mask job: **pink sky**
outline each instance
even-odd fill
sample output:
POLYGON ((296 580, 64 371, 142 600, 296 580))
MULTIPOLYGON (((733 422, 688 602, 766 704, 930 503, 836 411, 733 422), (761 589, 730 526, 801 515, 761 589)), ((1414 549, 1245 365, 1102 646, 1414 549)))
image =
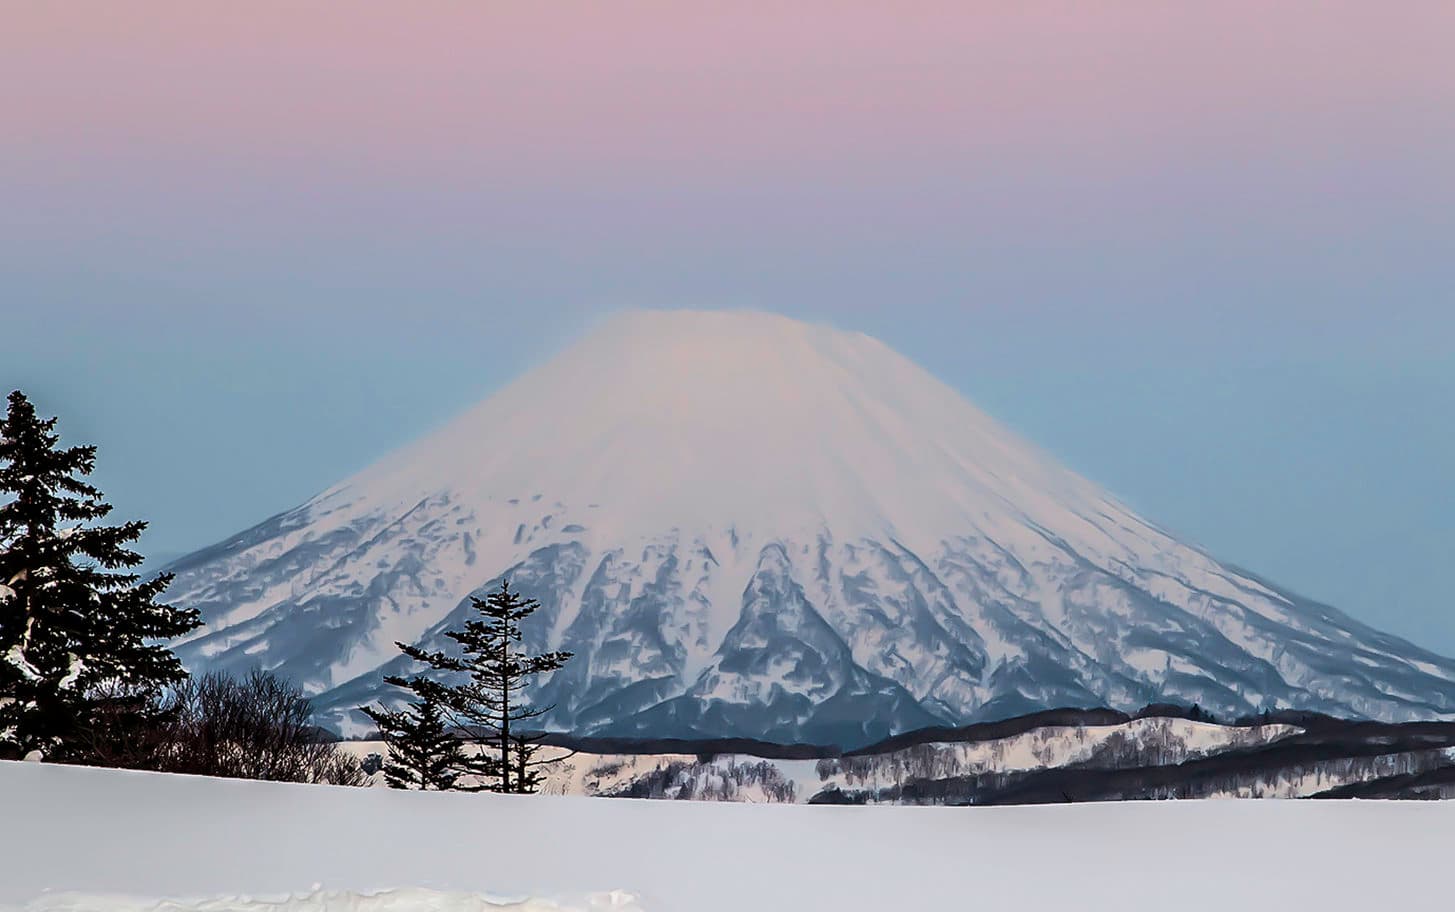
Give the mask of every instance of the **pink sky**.
POLYGON ((0 32, 0 192, 21 203, 26 220, 0 236, 26 262, 99 257, 126 269, 168 270, 206 261, 221 271, 412 244, 462 259, 487 246, 511 260, 563 258, 594 274, 650 250, 667 259, 628 267, 636 275, 719 255, 827 272, 895 248, 942 266, 964 249, 1003 245, 1007 255, 1112 260, 1169 238, 1250 258, 1291 241, 1315 245, 1320 269, 1358 248, 1440 237, 1454 207, 1455 3, 1431 2, 1040 3, 695 3, 622 0, 585 3, 29 3, 12 7, 0 32))
POLYGON ((628 2, 348 4, 340 4, 31 3, 10 7, 0 42, 10 152, 60 180, 86 180, 103 158, 110 168, 180 168, 218 178, 291 180, 325 162, 334 178, 419 177, 485 183, 512 180, 590 187, 615 179, 733 185, 745 179, 898 181, 949 163, 1014 172, 1059 157, 1070 175, 1114 175, 1177 155, 1203 161, 1256 154, 1318 159, 1351 154, 1349 139, 1372 151, 1397 144, 1419 163, 1421 142, 1449 142, 1449 126, 1418 115, 1448 109, 1454 80, 1455 6, 1447 2, 1353 3, 1304 2, 991 4, 970 2, 741 4, 628 2))

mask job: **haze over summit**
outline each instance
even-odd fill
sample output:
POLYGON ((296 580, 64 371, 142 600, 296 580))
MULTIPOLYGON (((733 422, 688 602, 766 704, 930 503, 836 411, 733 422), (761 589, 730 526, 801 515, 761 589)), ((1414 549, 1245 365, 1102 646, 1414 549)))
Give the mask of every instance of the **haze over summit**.
POLYGON ((1094 488, 1060 468, 914 364, 870 337, 763 312, 638 311, 615 315, 577 343, 499 391, 417 445, 405 447, 344 487, 409 486, 408 499, 443 482, 462 483, 470 497, 526 497, 543 484, 558 502, 610 506, 637 528, 780 521, 794 527, 831 524, 852 532, 962 525, 965 511, 984 513, 987 498, 1011 499, 1028 484, 1095 498, 1094 488), (503 441, 551 440, 549 447, 501 445, 503 441), (974 492, 975 504, 954 501, 960 489, 974 492))

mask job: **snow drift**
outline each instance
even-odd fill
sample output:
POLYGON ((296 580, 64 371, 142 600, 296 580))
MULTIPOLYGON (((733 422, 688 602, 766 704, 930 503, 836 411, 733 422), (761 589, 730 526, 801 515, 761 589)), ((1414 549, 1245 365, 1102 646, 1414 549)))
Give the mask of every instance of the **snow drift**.
POLYGON ((582 734, 752 738, 860 745, 911 728, 1006 717, 1058 705, 1134 708, 1156 701, 1197 703, 1228 718, 1278 707, 1393 720, 1455 716, 1455 664, 1219 562, 1154 525, 1012 434, 936 380, 874 339, 763 314, 667 312, 623 315, 431 436, 285 514, 177 563, 173 599, 201 611, 207 626, 179 650, 190 667, 241 670, 261 663, 304 683, 333 724, 349 732, 365 727, 353 708, 389 695, 380 673, 400 668, 395 640, 447 648, 440 633, 461 621, 469 599, 505 578, 543 604, 528 630, 533 647, 574 651, 578 657, 534 695, 555 707, 549 726, 582 734))
MULTIPOLYGON (((417 889, 401 889, 362 894, 348 891, 313 891, 300 895, 265 897, 230 896, 205 899, 160 901, 151 898, 82 894, 46 895, 19 907, 15 912, 639 912, 639 908, 626 894, 615 894, 572 901, 513 900, 476 894, 454 893, 417 889)), ((10 908, 0 906, 0 912, 10 912, 10 908)))

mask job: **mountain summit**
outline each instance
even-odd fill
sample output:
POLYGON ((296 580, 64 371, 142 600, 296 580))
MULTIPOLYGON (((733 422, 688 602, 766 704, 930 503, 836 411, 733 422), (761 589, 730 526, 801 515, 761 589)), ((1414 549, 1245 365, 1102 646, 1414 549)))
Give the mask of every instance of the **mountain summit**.
POLYGON ((1455 715, 1455 664, 1278 588, 1175 539, 1003 428, 948 387, 874 339, 766 314, 670 311, 621 315, 443 429, 287 513, 175 564, 174 601, 201 610, 207 626, 178 650, 190 667, 273 668, 302 682, 336 726, 362 728, 354 706, 393 696, 379 676, 402 667, 396 639, 443 649, 469 602, 503 578, 542 603, 527 632, 534 648, 569 649, 578 657, 532 696, 554 707, 548 724, 577 733, 747 737, 858 744, 922 725, 964 723, 1053 706, 1137 707, 1156 700, 1195 703, 1228 716, 1287 707, 1397 720, 1455 715))

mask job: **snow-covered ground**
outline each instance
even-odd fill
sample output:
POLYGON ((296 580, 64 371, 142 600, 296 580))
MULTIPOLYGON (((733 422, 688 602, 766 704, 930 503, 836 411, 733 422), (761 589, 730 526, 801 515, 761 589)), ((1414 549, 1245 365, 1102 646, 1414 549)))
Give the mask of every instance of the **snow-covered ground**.
POLYGON ((640 908, 629 895, 618 893, 561 901, 494 897, 478 893, 451 892, 417 889, 403 889, 361 893, 353 891, 326 891, 322 889, 299 894, 258 897, 235 895, 217 897, 159 901, 155 898, 94 894, 48 894, 21 906, 22 912, 577 912, 639 912, 640 908))
POLYGON ((236 781, 0 762, 0 909, 178 912, 183 909, 288 912, 457 912, 482 908, 479 897, 564 897, 557 909, 612 908, 660 912, 999 909, 1161 910, 1434 908, 1447 896, 1448 834, 1455 831, 1455 803, 1205 801, 976 808, 820 807, 442 794, 236 781), (148 897, 274 897, 292 895, 292 905, 247 905, 239 899, 214 900, 212 906, 159 904, 148 897), (77 898, 74 894, 136 897, 131 906, 77 898), (371 900, 343 894, 387 891, 371 900))

